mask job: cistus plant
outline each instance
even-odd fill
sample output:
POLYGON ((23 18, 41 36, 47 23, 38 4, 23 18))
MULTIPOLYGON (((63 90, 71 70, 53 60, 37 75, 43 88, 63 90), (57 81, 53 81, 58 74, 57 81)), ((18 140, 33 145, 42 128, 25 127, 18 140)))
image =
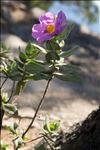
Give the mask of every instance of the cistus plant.
MULTIPOLYGON (((69 50, 67 50, 63 51, 62 49, 64 45, 64 39, 67 38, 73 27, 73 25, 68 26, 68 22, 65 15, 61 10, 56 17, 52 12, 48 12, 40 17, 39 20, 39 24, 37 24, 33 25, 32 30, 32 37, 38 42, 31 42, 33 41, 28 42, 28 43, 24 51, 22 51, 19 47, 19 57, 13 59, 9 58, 8 53, 3 45, 1 45, 1 50, 0 54, 1 60, 1 65, 0 69, 1 73, 1 77, 4 78, 0 88, 2 93, 3 93, 3 87, 5 83, 8 79, 12 79, 12 88, 10 98, 6 95, 2 94, 0 95, 1 99, 1 128, 2 126, 2 122, 5 111, 11 115, 15 115, 18 116, 18 110, 14 103, 11 103, 11 98, 12 100, 13 95, 19 95, 20 93, 28 82, 28 81, 33 80, 37 81, 40 80, 46 80, 47 84, 44 90, 43 95, 36 109, 36 111, 31 121, 26 129, 23 133, 17 134, 16 135, 16 130, 18 127, 14 126, 9 129, 11 130, 16 137, 13 140, 14 145, 14 149, 16 150, 22 146, 25 142, 24 140, 27 133, 31 127, 34 122, 40 108, 43 102, 48 89, 49 85, 53 78, 57 78, 64 81, 71 82, 80 82, 80 80, 79 76, 77 72, 78 68, 67 61, 69 56, 71 56, 75 51, 78 47, 77 46, 69 50), (40 57, 41 55, 42 53, 42 57, 40 57)), ((54 146, 55 139, 54 141, 53 138, 55 138, 55 131, 57 134, 60 123, 60 121, 46 122, 48 121, 46 121, 43 128, 43 134, 40 136, 43 138, 42 145, 41 143, 39 148, 39 146, 35 147, 36 150, 40 150, 55 149, 52 145, 52 142, 54 146)))

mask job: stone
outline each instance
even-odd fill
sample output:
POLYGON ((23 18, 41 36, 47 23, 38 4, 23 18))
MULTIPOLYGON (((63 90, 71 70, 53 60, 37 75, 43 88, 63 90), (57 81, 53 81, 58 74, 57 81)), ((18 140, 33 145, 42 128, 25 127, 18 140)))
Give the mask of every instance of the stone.
POLYGON ((28 15, 25 10, 26 10, 26 6, 22 3, 18 2, 12 2, 14 1, 10 2, 9 1, 5 3, 3 1, 2 6, 1 10, 2 8, 2 13, 5 19, 10 22, 12 23, 16 23, 22 21, 26 19, 26 15, 27 17, 28 15))
POLYGON ((30 10, 30 11, 33 17, 33 18, 38 19, 41 15, 45 13, 46 12, 42 9, 38 7, 35 7, 30 10))
POLYGON ((2 34, 1 37, 1 43, 3 43, 7 48, 11 49, 13 54, 17 53, 18 51, 19 46, 21 48, 19 49, 24 49, 26 45, 26 41, 25 43, 22 39, 15 35, 9 34, 2 34))

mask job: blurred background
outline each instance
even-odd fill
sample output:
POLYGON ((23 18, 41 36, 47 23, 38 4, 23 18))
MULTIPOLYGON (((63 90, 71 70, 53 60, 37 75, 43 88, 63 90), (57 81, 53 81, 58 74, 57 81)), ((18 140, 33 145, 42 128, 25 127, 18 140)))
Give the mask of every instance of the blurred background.
MULTIPOLYGON (((65 42, 64 50, 67 50, 75 45, 79 45, 80 47, 79 51, 75 55, 70 57, 69 61, 73 63, 78 65, 81 71, 81 74, 84 80, 82 84, 79 84, 64 82, 57 80, 53 80, 48 91, 45 101, 41 109, 37 118, 38 122, 34 125, 39 129, 41 128, 40 124, 41 120, 43 120, 45 115, 48 114, 51 118, 55 119, 61 119, 63 123, 62 124, 63 128, 69 126, 73 125, 73 124, 83 120, 91 111, 97 108, 100 104, 100 1, 84 1, 80 0, 76 1, 52 0, 19 0, 1 0, 1 16, 0 20, 1 26, 1 42, 5 44, 6 46, 10 48, 11 54, 12 57, 16 57, 18 53, 18 47, 20 46, 22 50, 25 48, 26 44, 29 40, 34 41, 31 36, 31 31, 33 24, 38 23, 38 17, 48 11, 50 11, 56 14, 61 10, 65 13, 67 18, 68 22, 72 22, 75 24, 74 28, 69 37, 65 42)), ((28 117, 28 119, 32 117, 46 85, 46 81, 38 81, 36 82, 34 81, 29 83, 23 92, 20 96, 16 98, 16 102, 19 108, 21 116, 28 117)), ((10 93, 12 81, 5 84, 5 89, 10 93)))

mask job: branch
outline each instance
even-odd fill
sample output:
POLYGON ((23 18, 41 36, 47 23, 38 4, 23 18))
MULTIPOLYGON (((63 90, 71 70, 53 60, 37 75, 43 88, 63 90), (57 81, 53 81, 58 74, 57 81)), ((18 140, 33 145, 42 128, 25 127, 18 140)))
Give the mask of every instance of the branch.
POLYGON ((48 81, 44 92, 42 97, 39 103, 35 113, 31 122, 25 131, 22 135, 22 138, 24 138, 24 137, 28 131, 31 127, 35 119, 40 108, 42 104, 48 89, 51 79, 52 81, 52 76, 48 81))
POLYGON ((11 94, 7 102, 8 103, 11 99, 13 95, 15 85, 15 81, 14 80, 12 87, 11 94))
POLYGON ((3 86, 4 85, 8 78, 6 78, 3 82, 0 88, 1 90, 3 86))

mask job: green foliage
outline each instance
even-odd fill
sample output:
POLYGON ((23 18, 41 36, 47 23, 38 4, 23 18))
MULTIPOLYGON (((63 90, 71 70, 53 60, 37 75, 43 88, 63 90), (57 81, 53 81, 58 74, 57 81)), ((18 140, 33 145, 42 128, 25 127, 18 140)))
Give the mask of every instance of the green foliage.
POLYGON ((81 83, 81 78, 80 80, 79 76, 76 75, 71 73, 72 74, 65 74, 57 72, 53 74, 55 75, 54 76, 59 79, 63 81, 71 82, 76 83, 81 83))
POLYGON ((54 62, 54 60, 60 60, 60 59, 59 55, 55 52, 48 52, 46 55, 46 60, 49 64, 50 63, 54 62))
POLYGON ((9 146, 9 144, 3 143, 1 140, 0 145, 1 150, 7 150, 9 146))
POLYGON ((43 140, 37 144, 34 148, 34 150, 47 150, 46 145, 45 147, 45 142, 43 140))
POLYGON ((61 48, 57 42, 53 40, 49 41, 46 42, 46 46, 47 50, 54 52, 53 51, 61 50, 61 48))
POLYGON ((8 64, 7 65, 7 69, 5 71, 5 75, 6 75, 12 80, 17 81, 21 80, 22 76, 22 72, 20 72, 18 66, 19 68, 18 63, 14 60, 10 60, 8 64))
POLYGON ((72 24, 68 25, 65 29, 63 33, 62 31, 62 33, 55 37, 54 36, 54 40, 58 41, 57 40, 60 42, 63 40, 67 39, 72 30, 74 26, 74 24, 72 24))
POLYGON ((18 125, 15 121, 15 123, 11 125, 8 127, 9 131, 13 134, 17 134, 16 135, 18 134, 17 127, 18 129, 18 125))
POLYGON ((78 51, 79 46, 75 46, 75 47, 71 49, 66 51, 62 51, 59 55, 59 56, 64 58, 68 57, 72 55, 76 52, 77 49, 78 51))
MULTIPOLYGON (((19 95, 27 83, 28 81, 33 80, 37 81, 40 80, 48 80, 48 81, 43 97, 40 102, 38 106, 38 110, 35 112, 37 113, 45 96, 50 81, 54 77, 64 81, 75 82, 80 82, 80 77, 79 79, 78 71, 79 69, 75 66, 71 64, 67 64, 69 63, 63 59, 70 57, 78 48, 78 47, 73 48, 67 51, 62 52, 62 48, 64 45, 64 38, 68 36, 71 31, 73 26, 71 26, 67 28, 66 27, 65 31, 55 38, 43 44, 45 48, 44 48, 36 44, 29 42, 26 47, 24 52, 20 51, 19 56, 20 57, 12 59, 8 58, 6 60, 6 51, 0 52, 0 56, 2 59, 1 63, 3 66, 1 70, 1 73, 6 76, 5 77, 10 79, 14 82, 16 86, 14 95, 19 95), (41 54, 42 54, 43 58, 40 58, 41 54)), ((55 136, 57 136, 60 126, 60 120, 54 121, 49 120, 49 118, 46 118, 43 128, 44 133, 42 134, 43 136, 43 140, 39 143, 36 145, 35 149, 38 150, 47 150, 49 146, 49 148, 54 147, 55 136)), ((4 112, 9 114, 10 115, 14 115, 18 116, 18 112, 17 107, 13 104, 8 103, 9 99, 7 95, 8 94, 2 94, 2 108, 4 112)), ((24 139, 23 135, 20 135, 13 140, 14 144, 14 147, 16 150, 23 146, 25 142, 24 139)), ((15 123, 9 127, 10 132, 15 135, 18 135, 18 124, 15 123)), ((31 126, 31 123, 30 125, 25 132, 25 135, 31 126)), ((4 46, 3 49, 5 49, 4 46)))
POLYGON ((53 134, 57 133, 59 128, 60 128, 60 121, 59 120, 55 121, 50 121, 48 117, 46 117, 45 122, 43 128, 44 132, 46 132, 48 134, 53 134))
POLYGON ((18 114, 18 110, 16 106, 12 104, 2 102, 2 105, 4 112, 8 113, 9 115, 13 115, 18 114))
POLYGON ((36 58, 34 57, 38 56, 39 52, 40 54, 40 49, 36 46, 33 44, 32 45, 30 41, 26 47, 25 51, 26 55, 24 54, 26 56, 24 56, 26 59, 29 58, 36 58), (26 58, 26 57, 27 57, 28 58, 26 58))
POLYGON ((44 66, 40 63, 34 60, 33 61, 29 61, 26 65, 25 68, 26 72, 31 73, 29 74, 34 74, 38 73, 46 71, 45 70, 44 66))
POLYGON ((18 149, 24 145, 24 139, 23 141, 22 137, 18 137, 14 140, 13 141, 15 149, 18 149))
POLYGON ((24 88, 26 84, 26 81, 20 80, 22 81, 18 81, 16 86, 15 95, 19 95, 20 93, 24 88))
POLYGON ((5 47, 7 46, 4 46, 1 42, 0 44, 0 73, 4 71, 5 69, 6 71, 7 65, 7 61, 9 56, 8 53, 9 50, 5 47))
POLYGON ((8 93, 4 93, 2 92, 1 94, 2 98, 2 102, 5 103, 7 103, 8 99, 8 93))

